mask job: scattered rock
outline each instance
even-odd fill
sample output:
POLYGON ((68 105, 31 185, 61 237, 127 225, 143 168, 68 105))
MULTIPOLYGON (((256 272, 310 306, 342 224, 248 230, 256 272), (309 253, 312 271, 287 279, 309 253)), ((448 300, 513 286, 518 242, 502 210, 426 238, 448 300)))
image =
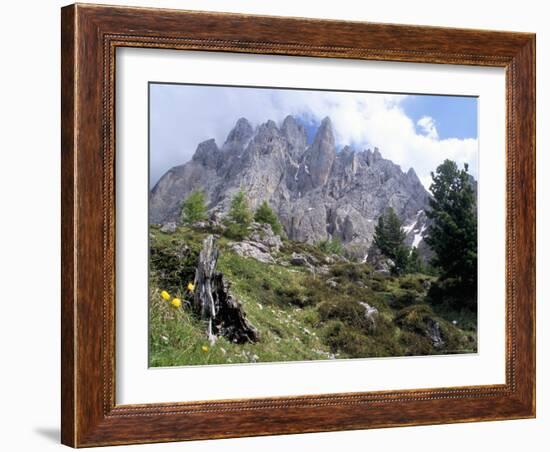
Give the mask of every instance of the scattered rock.
POLYGON ((329 287, 333 288, 337 288, 338 286, 338 285, 337 281, 331 278, 332 279, 327 280, 326 283, 329 287))
POLYGON ((426 333, 430 340, 431 340, 434 347, 439 348, 443 347, 445 344, 441 336, 441 331, 439 322, 431 319, 428 319, 426 323, 427 328, 426 329, 426 333))
POLYGON ((167 222, 161 226, 160 231, 166 233, 172 233, 176 232, 177 227, 176 222, 167 222))
POLYGON ((250 227, 251 231, 249 235, 249 240, 252 242, 259 243, 269 248, 270 251, 274 252, 278 252, 282 245, 282 241, 279 235, 274 234, 270 224, 261 224, 253 222, 250 227))
POLYGON ((260 262, 270 264, 275 263, 274 259, 270 253, 269 248, 262 244, 257 242, 245 241, 240 242, 233 242, 229 244, 229 248, 237 254, 242 257, 252 258, 257 260, 260 262))
POLYGON ((368 323, 368 330, 373 332, 376 328, 376 324, 379 313, 378 309, 365 302, 359 302, 359 304, 365 308, 365 318, 367 319, 368 323))

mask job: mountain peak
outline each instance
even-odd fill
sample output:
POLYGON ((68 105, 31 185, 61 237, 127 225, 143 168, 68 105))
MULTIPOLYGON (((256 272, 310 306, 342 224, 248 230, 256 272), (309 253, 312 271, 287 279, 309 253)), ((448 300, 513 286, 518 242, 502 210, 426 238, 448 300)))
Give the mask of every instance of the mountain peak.
POLYGON ((332 166, 336 156, 335 138, 332 129, 332 124, 329 117, 325 117, 321 123, 314 138, 313 142, 304 155, 304 164, 308 169, 307 173, 309 177, 304 182, 302 186, 305 189, 315 188, 325 184, 330 174, 332 166))
POLYGON ((378 149, 356 152, 352 146, 345 146, 337 153, 335 145, 335 132, 330 118, 324 118, 319 125, 312 143, 308 147, 305 127, 300 118, 288 115, 279 126, 273 121, 267 121, 254 129, 246 118, 238 119, 221 150, 212 139, 199 144, 193 160, 164 175, 151 193, 150 202, 151 223, 178 221, 182 202, 195 188, 204 191, 211 212, 228 212, 232 194, 241 189, 246 190, 251 209, 267 201, 278 217, 290 239, 312 243, 332 237, 340 239, 347 250, 363 258, 372 244, 375 221, 388 205, 392 205, 399 216, 407 224, 418 223, 416 216, 418 211, 428 209, 429 195, 418 180, 414 170, 403 172, 399 166, 381 155, 378 149))
POLYGON ((227 137, 225 144, 241 144, 251 138, 254 132, 253 128, 249 121, 245 118, 241 117, 237 122, 227 137))
POLYGON ((289 143, 289 154, 296 160, 298 160, 306 149, 307 140, 307 136, 305 128, 302 124, 298 122, 294 116, 288 115, 284 120, 281 127, 281 131, 283 135, 289 143))

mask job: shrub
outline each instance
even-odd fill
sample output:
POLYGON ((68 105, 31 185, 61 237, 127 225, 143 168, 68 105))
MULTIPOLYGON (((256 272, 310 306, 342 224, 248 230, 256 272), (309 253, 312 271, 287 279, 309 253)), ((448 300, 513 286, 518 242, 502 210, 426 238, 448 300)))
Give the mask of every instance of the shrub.
POLYGON ((400 287, 404 289, 411 290, 413 290, 419 293, 423 293, 425 290, 420 280, 412 277, 408 277, 406 278, 401 280, 400 283, 400 287))
POLYGON ((367 337, 351 329, 342 322, 338 320, 335 320, 328 323, 323 330, 323 335, 324 341, 330 348, 333 353, 337 353, 341 352, 353 357, 364 357, 369 356, 369 347, 367 337))
POLYGON ((390 302, 392 308, 397 309, 403 309, 403 308, 418 304, 420 300, 420 298, 417 292, 410 290, 406 290, 404 291, 398 292, 392 295, 390 302))
POLYGON ((273 211, 265 200, 257 209, 254 216, 254 220, 259 223, 268 224, 271 226, 272 230, 275 234, 280 235, 282 231, 282 227, 274 211, 273 211))
POLYGON ((162 244, 152 241, 150 248, 150 263, 151 277, 157 280, 159 287, 173 292, 182 291, 185 286, 189 281, 193 281, 195 276, 195 270, 198 259, 198 252, 193 250, 177 240, 173 240, 166 244, 162 244))
POLYGON ((330 254, 342 255, 344 253, 344 249, 341 242, 337 237, 332 239, 328 239, 318 242, 317 246, 323 253, 330 254))
POLYGON ((368 264, 341 263, 332 266, 331 271, 332 275, 339 278, 344 278, 348 280, 356 282, 359 281, 365 282, 369 281, 373 272, 372 267, 368 264))
POLYGON ((317 307, 321 321, 326 322, 330 320, 339 320, 350 326, 361 329, 367 329, 369 325, 365 316, 365 308, 356 301, 349 299, 342 298, 323 302, 317 307))
POLYGON ((234 223, 227 223, 224 233, 225 236, 230 239, 240 241, 244 239, 248 234, 248 227, 240 224, 234 223))

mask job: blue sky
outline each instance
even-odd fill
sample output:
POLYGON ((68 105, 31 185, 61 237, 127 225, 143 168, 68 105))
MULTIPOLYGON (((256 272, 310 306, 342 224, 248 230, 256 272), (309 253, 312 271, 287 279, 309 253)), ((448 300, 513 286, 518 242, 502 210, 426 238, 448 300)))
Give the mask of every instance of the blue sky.
POLYGON ((338 148, 349 144, 358 150, 378 147, 383 156, 400 165, 405 172, 412 166, 426 187, 430 185, 430 173, 447 157, 461 164, 468 163, 472 173, 477 179, 477 99, 472 97, 322 91, 195 85, 163 84, 152 83, 150 87, 150 182, 152 187, 166 171, 189 160, 200 142, 214 137, 219 147, 239 117, 245 117, 255 126, 271 119, 280 124, 289 113, 296 116, 305 124, 311 141, 319 122, 327 115, 332 119, 338 148))
POLYGON ((404 100, 402 106, 405 112, 415 123, 424 116, 428 116, 436 119, 438 134, 441 139, 450 138, 477 138, 478 134, 477 129, 477 97, 419 95, 408 97, 404 100))

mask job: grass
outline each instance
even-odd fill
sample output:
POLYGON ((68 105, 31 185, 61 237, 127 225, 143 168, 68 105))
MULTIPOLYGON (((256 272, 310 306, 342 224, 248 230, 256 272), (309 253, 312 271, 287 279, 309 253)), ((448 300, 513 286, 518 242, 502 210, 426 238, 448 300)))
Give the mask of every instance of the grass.
MULTIPOLYGON (((313 275, 302 267, 262 263, 253 259, 240 257, 228 249, 226 237, 217 238, 220 254, 217 268, 230 283, 230 290, 242 304, 248 319, 260 331, 260 341, 254 344, 234 344, 221 337, 213 346, 207 342, 205 327, 186 306, 185 298, 191 298, 185 287, 192 277, 203 239, 208 235, 208 231, 197 231, 181 226, 174 234, 166 234, 153 227, 151 231, 150 318, 150 366, 169 366, 310 360, 470 352, 476 350, 475 315, 469 312, 441 314, 439 306, 431 306, 426 301, 427 290, 434 277, 420 274, 391 277, 378 274, 368 264, 341 262, 329 264, 329 275, 313 275), (435 348, 425 332, 429 321, 437 321, 446 346, 435 348), (163 289, 184 300, 183 308, 174 308, 159 295, 163 289), (365 307, 358 302, 367 303, 378 310, 375 328, 365 316, 365 307)), ((317 246, 286 241, 277 259, 287 259, 293 252, 306 253, 323 263, 327 256, 317 246)))

